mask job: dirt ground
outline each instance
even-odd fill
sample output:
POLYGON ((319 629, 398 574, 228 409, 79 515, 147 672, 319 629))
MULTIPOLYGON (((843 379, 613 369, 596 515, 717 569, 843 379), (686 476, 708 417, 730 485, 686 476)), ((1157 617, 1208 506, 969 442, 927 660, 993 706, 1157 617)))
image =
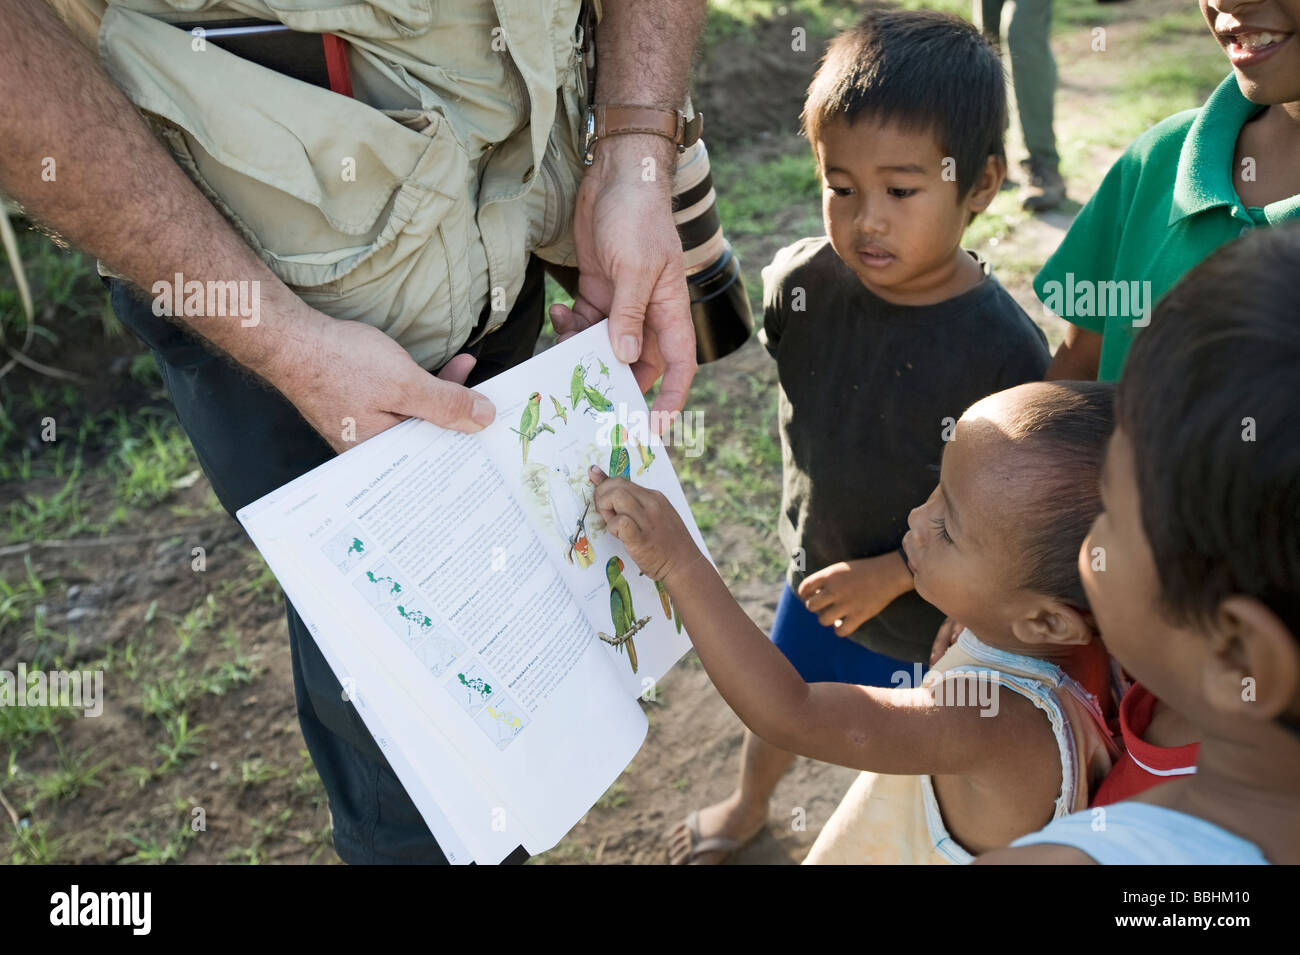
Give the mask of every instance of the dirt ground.
MULTIPOLYGON (((103 660, 110 703, 99 720, 45 714, 46 723, 5 724, 0 740, 0 826, 11 838, 5 861, 334 863, 323 791, 306 753, 295 715, 282 597, 237 525, 215 507, 207 482, 190 462, 170 477, 172 489, 155 503, 134 507, 100 539, 81 530, 109 520, 120 505, 110 480, 81 479, 64 499, 65 476, 47 473, 0 483, 0 508, 11 514, 27 499, 57 500, 74 514, 49 533, 0 545, 0 568, 9 598, 1 593, 0 631, 0 670, 13 670, 19 660, 65 666, 103 660), (194 572, 195 547, 203 547, 205 568, 194 572)), ((743 729, 691 654, 659 684, 659 702, 642 704, 652 721, 647 742, 619 781, 556 848, 535 860, 539 863, 656 863, 664 860, 662 833, 690 811, 724 796, 735 782, 743 729)), ((693 504, 714 517, 701 523, 715 560, 750 616, 765 629, 771 622, 782 578, 776 536, 780 455, 774 466, 776 370, 763 349, 754 340, 729 358, 700 370, 695 397, 712 428, 705 460, 688 463, 685 485, 693 504), (761 474, 741 476, 753 447, 763 448, 761 474)), ((733 170, 795 154, 808 147, 796 134, 798 112, 824 38, 810 34, 805 57, 789 55, 793 15, 779 7, 775 18, 716 41, 696 70, 695 102, 706 115, 705 138, 733 170)), ((1090 56, 1088 23, 1059 32, 1054 42, 1061 71, 1057 127, 1062 138, 1109 121, 1097 106, 1124 84, 1123 62, 1142 53, 1143 30, 1164 17, 1184 17, 1166 36, 1165 56, 1216 57, 1211 41, 1186 26, 1183 0, 1143 0, 1106 13, 1113 61, 1090 56)), ((768 829, 734 858, 738 863, 799 863, 854 775, 852 771, 800 758, 775 792, 768 829)), ((65 346, 45 357, 90 379, 80 395, 86 419, 120 407, 165 407, 156 386, 122 385, 139 347, 127 336, 65 346)), ((1076 205, 1039 219, 1007 213, 1004 228, 982 246, 1010 291, 1039 319, 1028 281, 1067 229, 1076 205)), ((770 210, 762 226, 735 240, 752 292, 758 289, 758 270, 778 248, 802 236, 819 212, 805 197, 770 210)), ((1071 196, 1085 200, 1123 143, 1088 145, 1071 181, 1071 196)), ((40 402, 13 409, 32 455, 45 452, 37 436, 40 402)), ((87 454, 84 473, 114 467, 116 450, 107 443, 87 454)), ((744 191, 747 183, 719 179, 717 188, 744 191)), ((1059 340, 1060 323, 1044 323, 1051 340, 1059 340)))

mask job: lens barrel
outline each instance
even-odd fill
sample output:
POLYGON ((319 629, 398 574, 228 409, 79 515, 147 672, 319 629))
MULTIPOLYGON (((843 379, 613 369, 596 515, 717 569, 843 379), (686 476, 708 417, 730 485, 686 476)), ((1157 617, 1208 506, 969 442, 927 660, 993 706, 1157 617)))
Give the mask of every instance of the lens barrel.
POLYGON ((701 138, 679 155, 674 182, 672 205, 674 221, 682 242, 697 348, 697 361, 702 364, 716 360, 736 350, 748 340, 753 330, 753 316, 738 260, 723 234, 717 207, 707 150, 701 138))

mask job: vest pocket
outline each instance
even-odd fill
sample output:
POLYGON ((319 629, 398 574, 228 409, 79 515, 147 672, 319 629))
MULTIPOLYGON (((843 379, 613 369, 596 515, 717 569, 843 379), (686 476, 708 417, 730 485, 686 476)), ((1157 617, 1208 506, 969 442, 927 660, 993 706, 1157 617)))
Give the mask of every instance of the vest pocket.
POLYGON ((187 34, 144 15, 110 6, 100 36, 101 58, 128 97, 151 116, 179 163, 283 281, 317 307, 338 318, 356 318, 377 326, 408 347, 417 361, 433 360, 468 334, 470 313, 467 245, 473 239, 469 159, 444 116, 435 111, 385 111, 284 76, 212 47, 194 53, 187 34))
MULTIPOLYGON (((335 32, 376 39, 397 39, 418 36, 427 32, 434 21, 434 9, 439 0, 262 0, 271 17, 255 11, 244 15, 254 18, 276 19, 293 29, 305 32, 335 32)), ((213 8, 221 7, 229 19, 240 16, 231 9, 227 0, 154 0, 154 4, 161 2, 179 14, 211 13, 213 8)), ((179 19, 170 13, 160 14, 169 20, 179 19)))
POLYGON ((308 32, 336 32, 376 39, 396 39, 418 36, 428 31, 433 22, 435 0, 299 0, 263 0, 276 18, 292 29, 308 32))

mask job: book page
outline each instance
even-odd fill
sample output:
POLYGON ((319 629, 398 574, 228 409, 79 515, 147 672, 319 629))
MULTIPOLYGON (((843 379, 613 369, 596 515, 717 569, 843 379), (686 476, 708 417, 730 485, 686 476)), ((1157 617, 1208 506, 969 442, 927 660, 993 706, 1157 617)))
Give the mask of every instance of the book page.
POLYGON ((438 799, 439 809, 479 859, 502 831, 534 853, 552 846, 604 792, 635 754, 646 731, 646 718, 612 678, 602 646, 476 438, 412 420, 393 428, 282 489, 276 513, 246 509, 239 514, 251 531, 258 523, 277 543, 262 551, 286 589, 300 594, 334 656, 357 683, 349 689, 372 707, 409 759, 442 763, 429 771, 446 787, 463 778, 474 794, 465 800, 438 799), (413 724, 442 737, 444 753, 434 746, 413 751, 401 728, 413 724))
MULTIPOLYGON (((446 768, 459 762, 458 755, 447 748, 441 735, 424 732, 411 712, 389 705, 371 706, 356 688, 362 685, 376 685, 378 681, 364 654, 353 655, 349 664, 333 646, 328 635, 329 628, 322 628, 314 617, 300 613, 301 617, 374 738, 410 796, 450 864, 470 864, 477 859, 498 861, 513 851, 516 840, 503 832, 497 840, 482 830, 470 833, 473 849, 455 828, 442 806, 460 804, 460 816, 471 816, 490 800, 490 795, 478 789, 476 775, 465 768, 458 774, 457 785, 441 787, 436 773, 431 777, 427 770, 437 767, 446 768), (402 737, 415 742, 414 747, 402 748, 393 743, 399 737, 390 727, 401 727, 402 737)), ((287 596, 296 609, 320 604, 320 597, 310 596, 294 582, 292 591, 286 589, 287 596)), ((389 698, 382 695, 376 703, 389 704, 389 698)), ((268 549, 276 546, 267 540, 268 549)))
POLYGON ((666 494, 703 553, 708 553, 661 439, 651 433, 649 412, 630 368, 615 358, 608 339, 608 322, 602 322, 476 387, 496 404, 497 420, 477 435, 513 495, 600 637, 604 650, 616 664, 627 694, 644 695, 691 647, 666 592, 641 572, 620 542, 607 529, 591 503, 594 490, 587 473, 590 465, 666 494))

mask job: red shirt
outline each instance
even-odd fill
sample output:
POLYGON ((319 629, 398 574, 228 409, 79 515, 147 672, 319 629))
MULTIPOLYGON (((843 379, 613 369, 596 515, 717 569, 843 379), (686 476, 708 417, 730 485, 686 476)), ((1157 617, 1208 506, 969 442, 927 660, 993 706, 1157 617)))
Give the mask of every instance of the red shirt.
POLYGON ((1173 747, 1160 747, 1144 741, 1142 735, 1149 728, 1157 698, 1140 684, 1134 683, 1122 699, 1119 709, 1120 726, 1125 752, 1103 780, 1091 802, 1091 806, 1105 805, 1125 800, 1174 777, 1195 773, 1199 742, 1173 747))

